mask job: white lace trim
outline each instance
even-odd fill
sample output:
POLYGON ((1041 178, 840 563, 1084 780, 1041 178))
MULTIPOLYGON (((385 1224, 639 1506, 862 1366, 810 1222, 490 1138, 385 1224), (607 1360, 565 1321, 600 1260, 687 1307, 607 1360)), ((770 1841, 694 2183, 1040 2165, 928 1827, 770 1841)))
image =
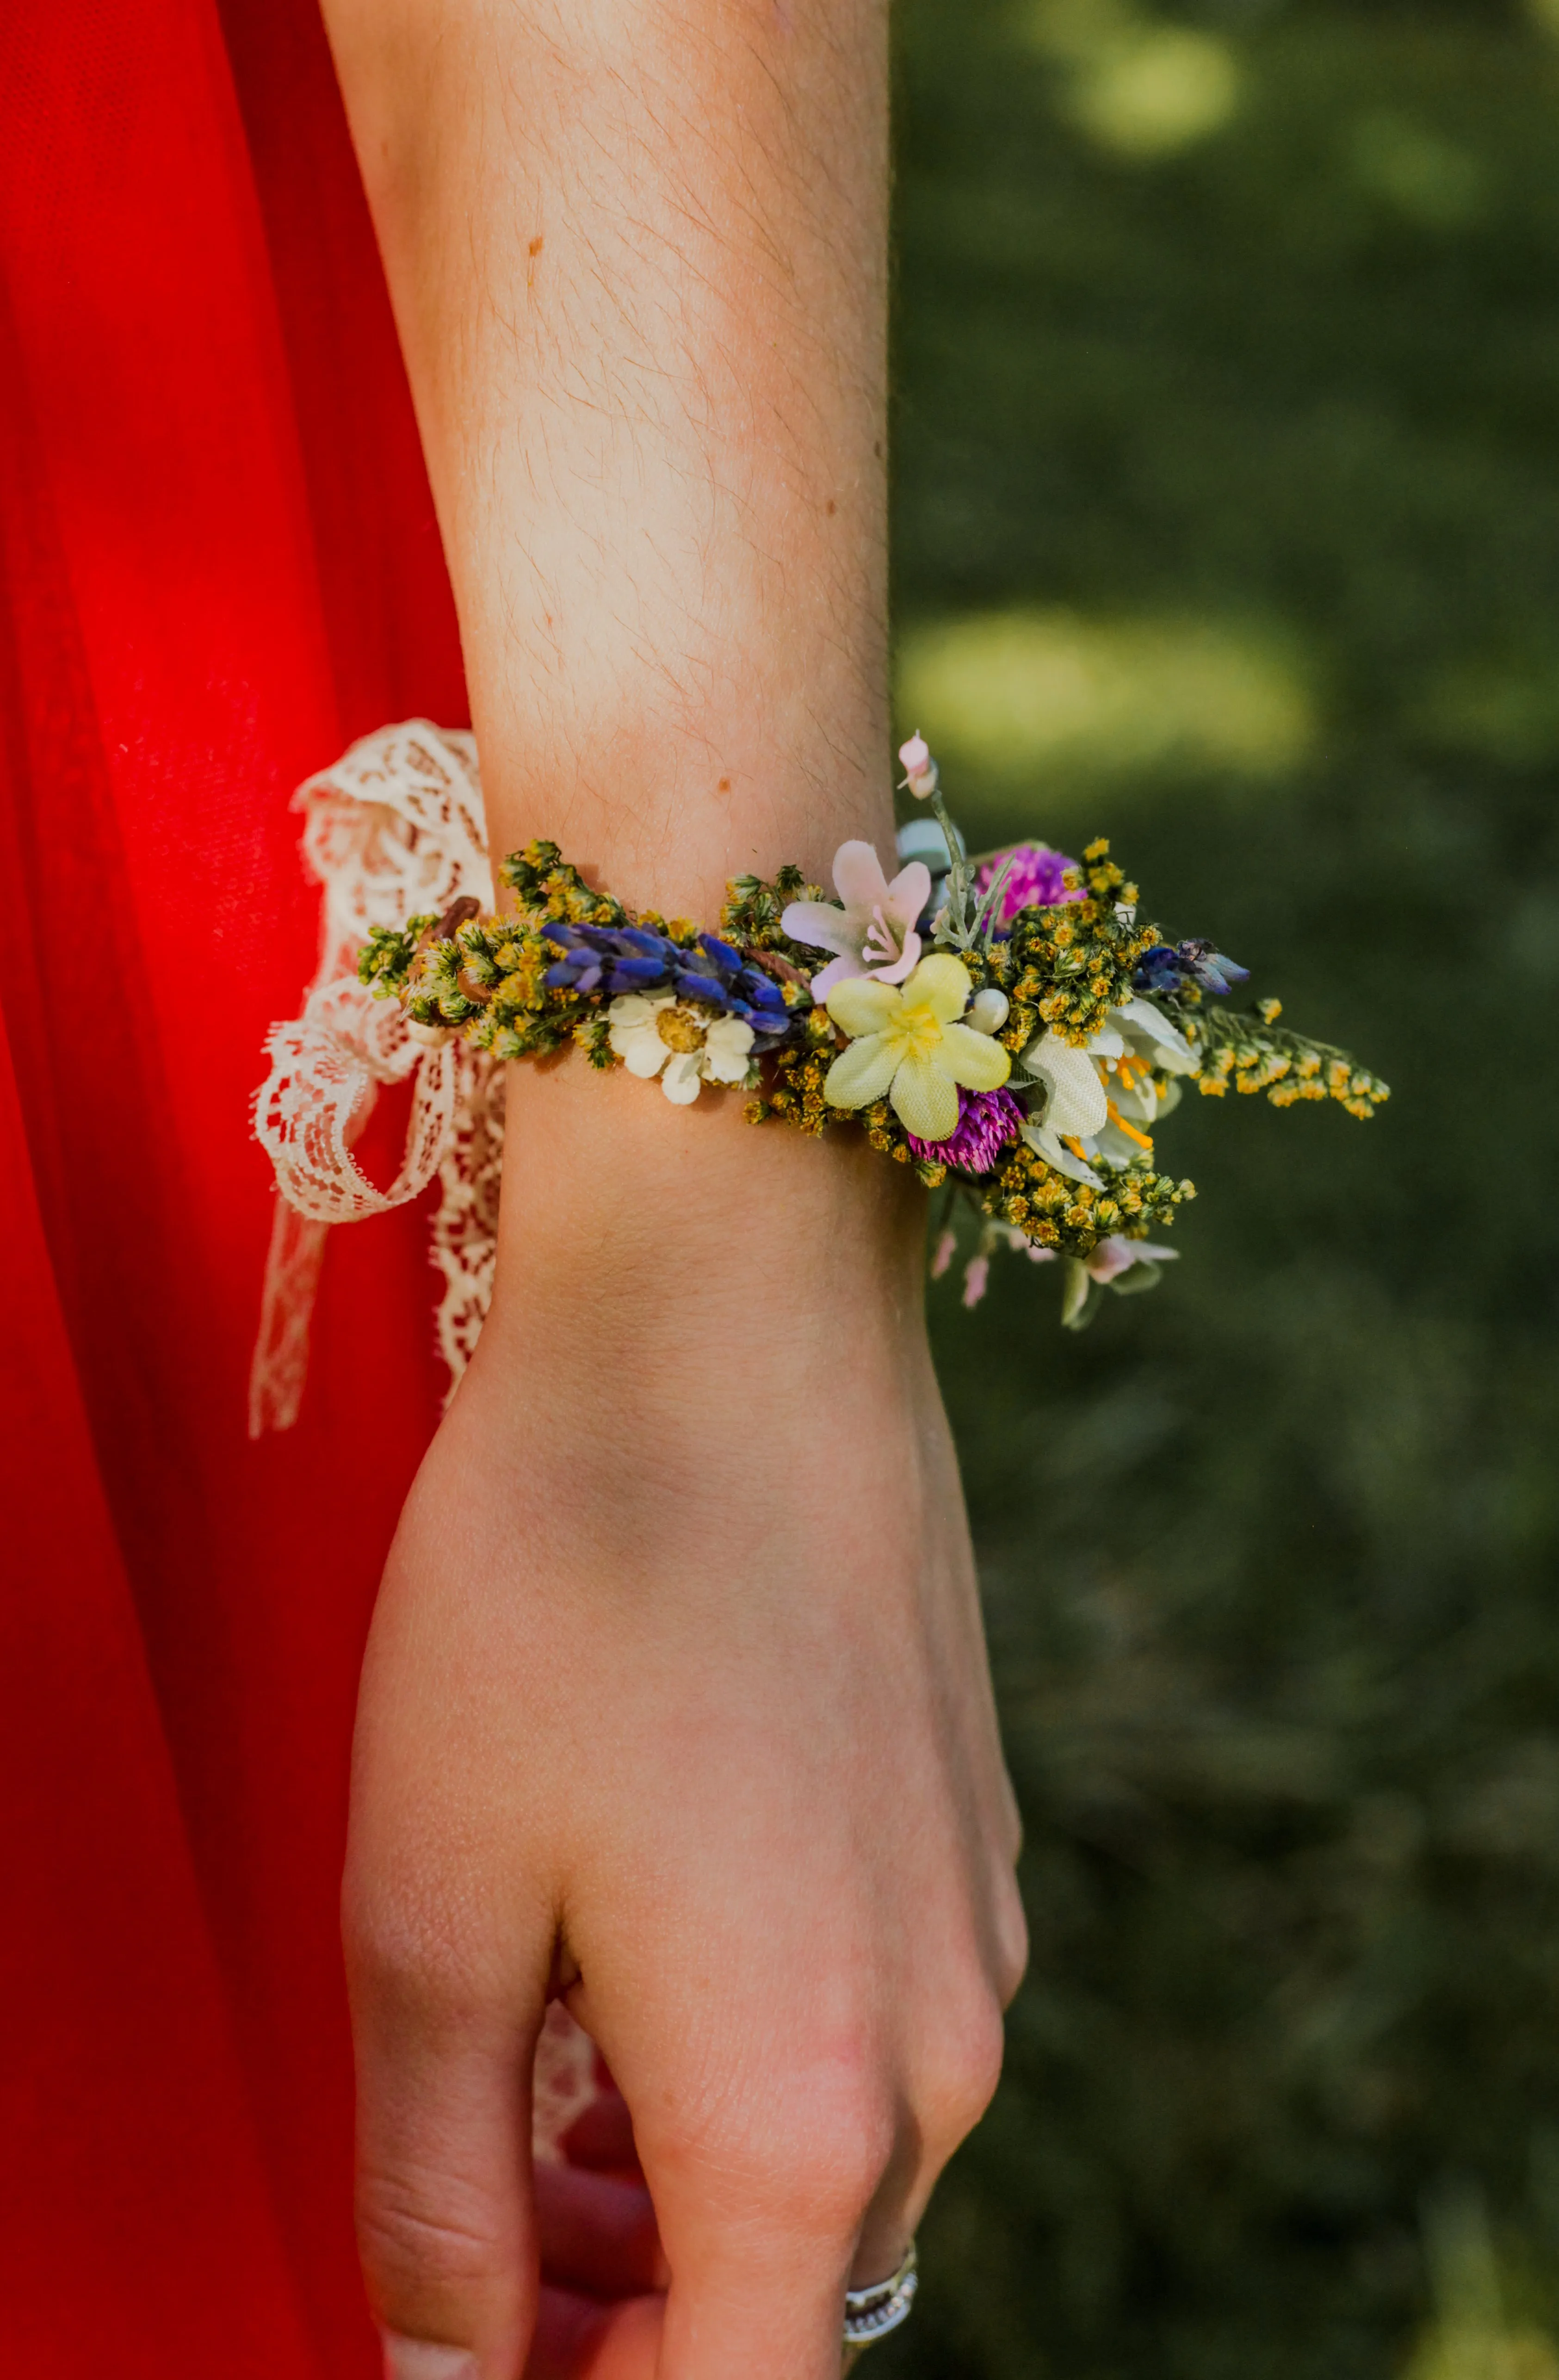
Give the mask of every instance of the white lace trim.
MULTIPOLYGON (((255 1131, 274 1166, 279 1191, 249 1393, 250 1436, 295 1423, 306 1378, 311 1317, 330 1225, 382 1213, 421 1194, 437 1172, 442 1190, 432 1227, 431 1258, 444 1278, 435 1330, 453 1391, 474 1348, 492 1297, 504 1125, 504 1068, 457 1041, 434 1050, 412 1039, 397 1003, 374 1001, 356 978, 356 961, 372 925, 395 926, 413 913, 442 912, 465 894, 493 907, 476 749, 470 735, 413 721, 370 735, 298 791, 305 860, 323 888, 321 960, 301 1016, 274 1028, 266 1044, 272 1070, 256 1098, 255 1131), (406 1153, 394 1184, 378 1190, 351 1156, 381 1086, 414 1078, 406 1153)), ((560 2003, 552 2004, 538 2043, 533 2080, 533 2152, 542 2162, 560 2162, 562 2136, 598 2095, 594 2046, 560 2003)))
POLYGON ((295 1423, 306 1380, 310 1323, 329 1225, 370 1217, 417 1197, 438 1172, 442 1196, 432 1226, 432 1258, 445 1279, 435 1328, 453 1390, 475 1345, 491 1300, 503 1134, 503 1069, 458 1042, 432 1050, 412 1038, 397 1002, 374 1001, 355 976, 356 960, 373 925, 394 926, 413 913, 442 912, 463 895, 493 907, 476 751, 470 734, 412 721, 371 735, 298 790, 305 860, 323 887, 321 959, 301 1017, 274 1027, 266 1045, 272 1069, 255 1101, 255 1131, 275 1169, 278 1192, 250 1387, 250 1436, 295 1423), (406 1154, 394 1184, 379 1190, 351 1155, 382 1087, 412 1078, 406 1154))

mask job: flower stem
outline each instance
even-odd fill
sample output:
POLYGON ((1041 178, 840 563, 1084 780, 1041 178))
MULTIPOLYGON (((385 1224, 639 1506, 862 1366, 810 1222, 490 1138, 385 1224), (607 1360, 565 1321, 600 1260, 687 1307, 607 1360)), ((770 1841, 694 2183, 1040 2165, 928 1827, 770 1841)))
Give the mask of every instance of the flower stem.
POLYGON ((975 937, 968 919, 971 876, 960 837, 947 809, 940 788, 932 795, 932 809, 943 832, 950 860, 946 903, 936 934, 936 941, 964 951, 971 947, 975 937))

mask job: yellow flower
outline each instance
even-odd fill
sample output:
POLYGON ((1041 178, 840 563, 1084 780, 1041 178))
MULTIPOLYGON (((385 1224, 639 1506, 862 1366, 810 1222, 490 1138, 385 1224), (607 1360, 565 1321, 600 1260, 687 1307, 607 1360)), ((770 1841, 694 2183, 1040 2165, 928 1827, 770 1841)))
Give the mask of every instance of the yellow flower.
POLYGON ((868 1107, 886 1094, 905 1128, 917 1138, 933 1143, 951 1137, 959 1123, 958 1086, 980 1093, 996 1090, 1006 1082, 1010 1066, 1008 1051, 993 1038, 961 1023, 974 988, 968 968, 956 957, 937 953, 920 962, 901 987, 863 976, 834 985, 827 1000, 828 1014, 851 1038, 850 1046, 833 1062, 824 1084, 824 1097, 832 1106, 851 1110, 868 1107))

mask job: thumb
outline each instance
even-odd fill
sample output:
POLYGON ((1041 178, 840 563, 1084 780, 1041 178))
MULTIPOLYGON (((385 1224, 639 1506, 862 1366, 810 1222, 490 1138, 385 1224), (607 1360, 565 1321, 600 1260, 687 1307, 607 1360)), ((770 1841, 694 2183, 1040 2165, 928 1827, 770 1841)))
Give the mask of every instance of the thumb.
POLYGON ((536 2313, 537 2263, 530 2154, 530 2073, 544 1987, 544 1961, 535 1982, 535 2022, 527 2028, 509 2007, 497 2009, 361 1951, 347 1951, 359 2093, 357 2205, 359 2242, 370 2303, 384 2335, 386 2380, 518 2380, 536 2313))

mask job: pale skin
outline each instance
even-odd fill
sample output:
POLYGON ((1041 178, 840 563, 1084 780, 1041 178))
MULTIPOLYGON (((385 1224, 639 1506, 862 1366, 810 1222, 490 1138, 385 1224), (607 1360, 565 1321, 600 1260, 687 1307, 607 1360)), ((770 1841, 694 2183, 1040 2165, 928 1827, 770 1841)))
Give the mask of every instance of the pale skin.
MULTIPOLYGON (((417 1480, 387 1570, 365 1666, 356 1753, 345 1929, 359 2067, 359 2228, 368 2288, 397 2380, 836 2380, 844 2290, 894 2268, 947 2157, 987 2105, 1024 1951, 1014 1805, 998 1743, 958 1476, 924 1337, 922 1194, 846 1127, 819 1142, 744 1123, 738 1092, 674 1109, 655 1086, 567 1062, 512 1073, 497 1289, 477 1358, 417 1480), (631 2180, 592 2173, 532 2189, 526 2082, 548 1990, 559 1990, 604 2051, 625 2097, 654 2213, 631 2180), (539 2255, 592 2298, 537 2293, 539 2255)), ((326 0, 325 15, 388 270, 459 606, 494 849, 544 832, 628 902, 713 920, 728 874, 798 857, 817 878, 849 835, 891 850, 884 617, 885 23, 879 0, 326 0)))

